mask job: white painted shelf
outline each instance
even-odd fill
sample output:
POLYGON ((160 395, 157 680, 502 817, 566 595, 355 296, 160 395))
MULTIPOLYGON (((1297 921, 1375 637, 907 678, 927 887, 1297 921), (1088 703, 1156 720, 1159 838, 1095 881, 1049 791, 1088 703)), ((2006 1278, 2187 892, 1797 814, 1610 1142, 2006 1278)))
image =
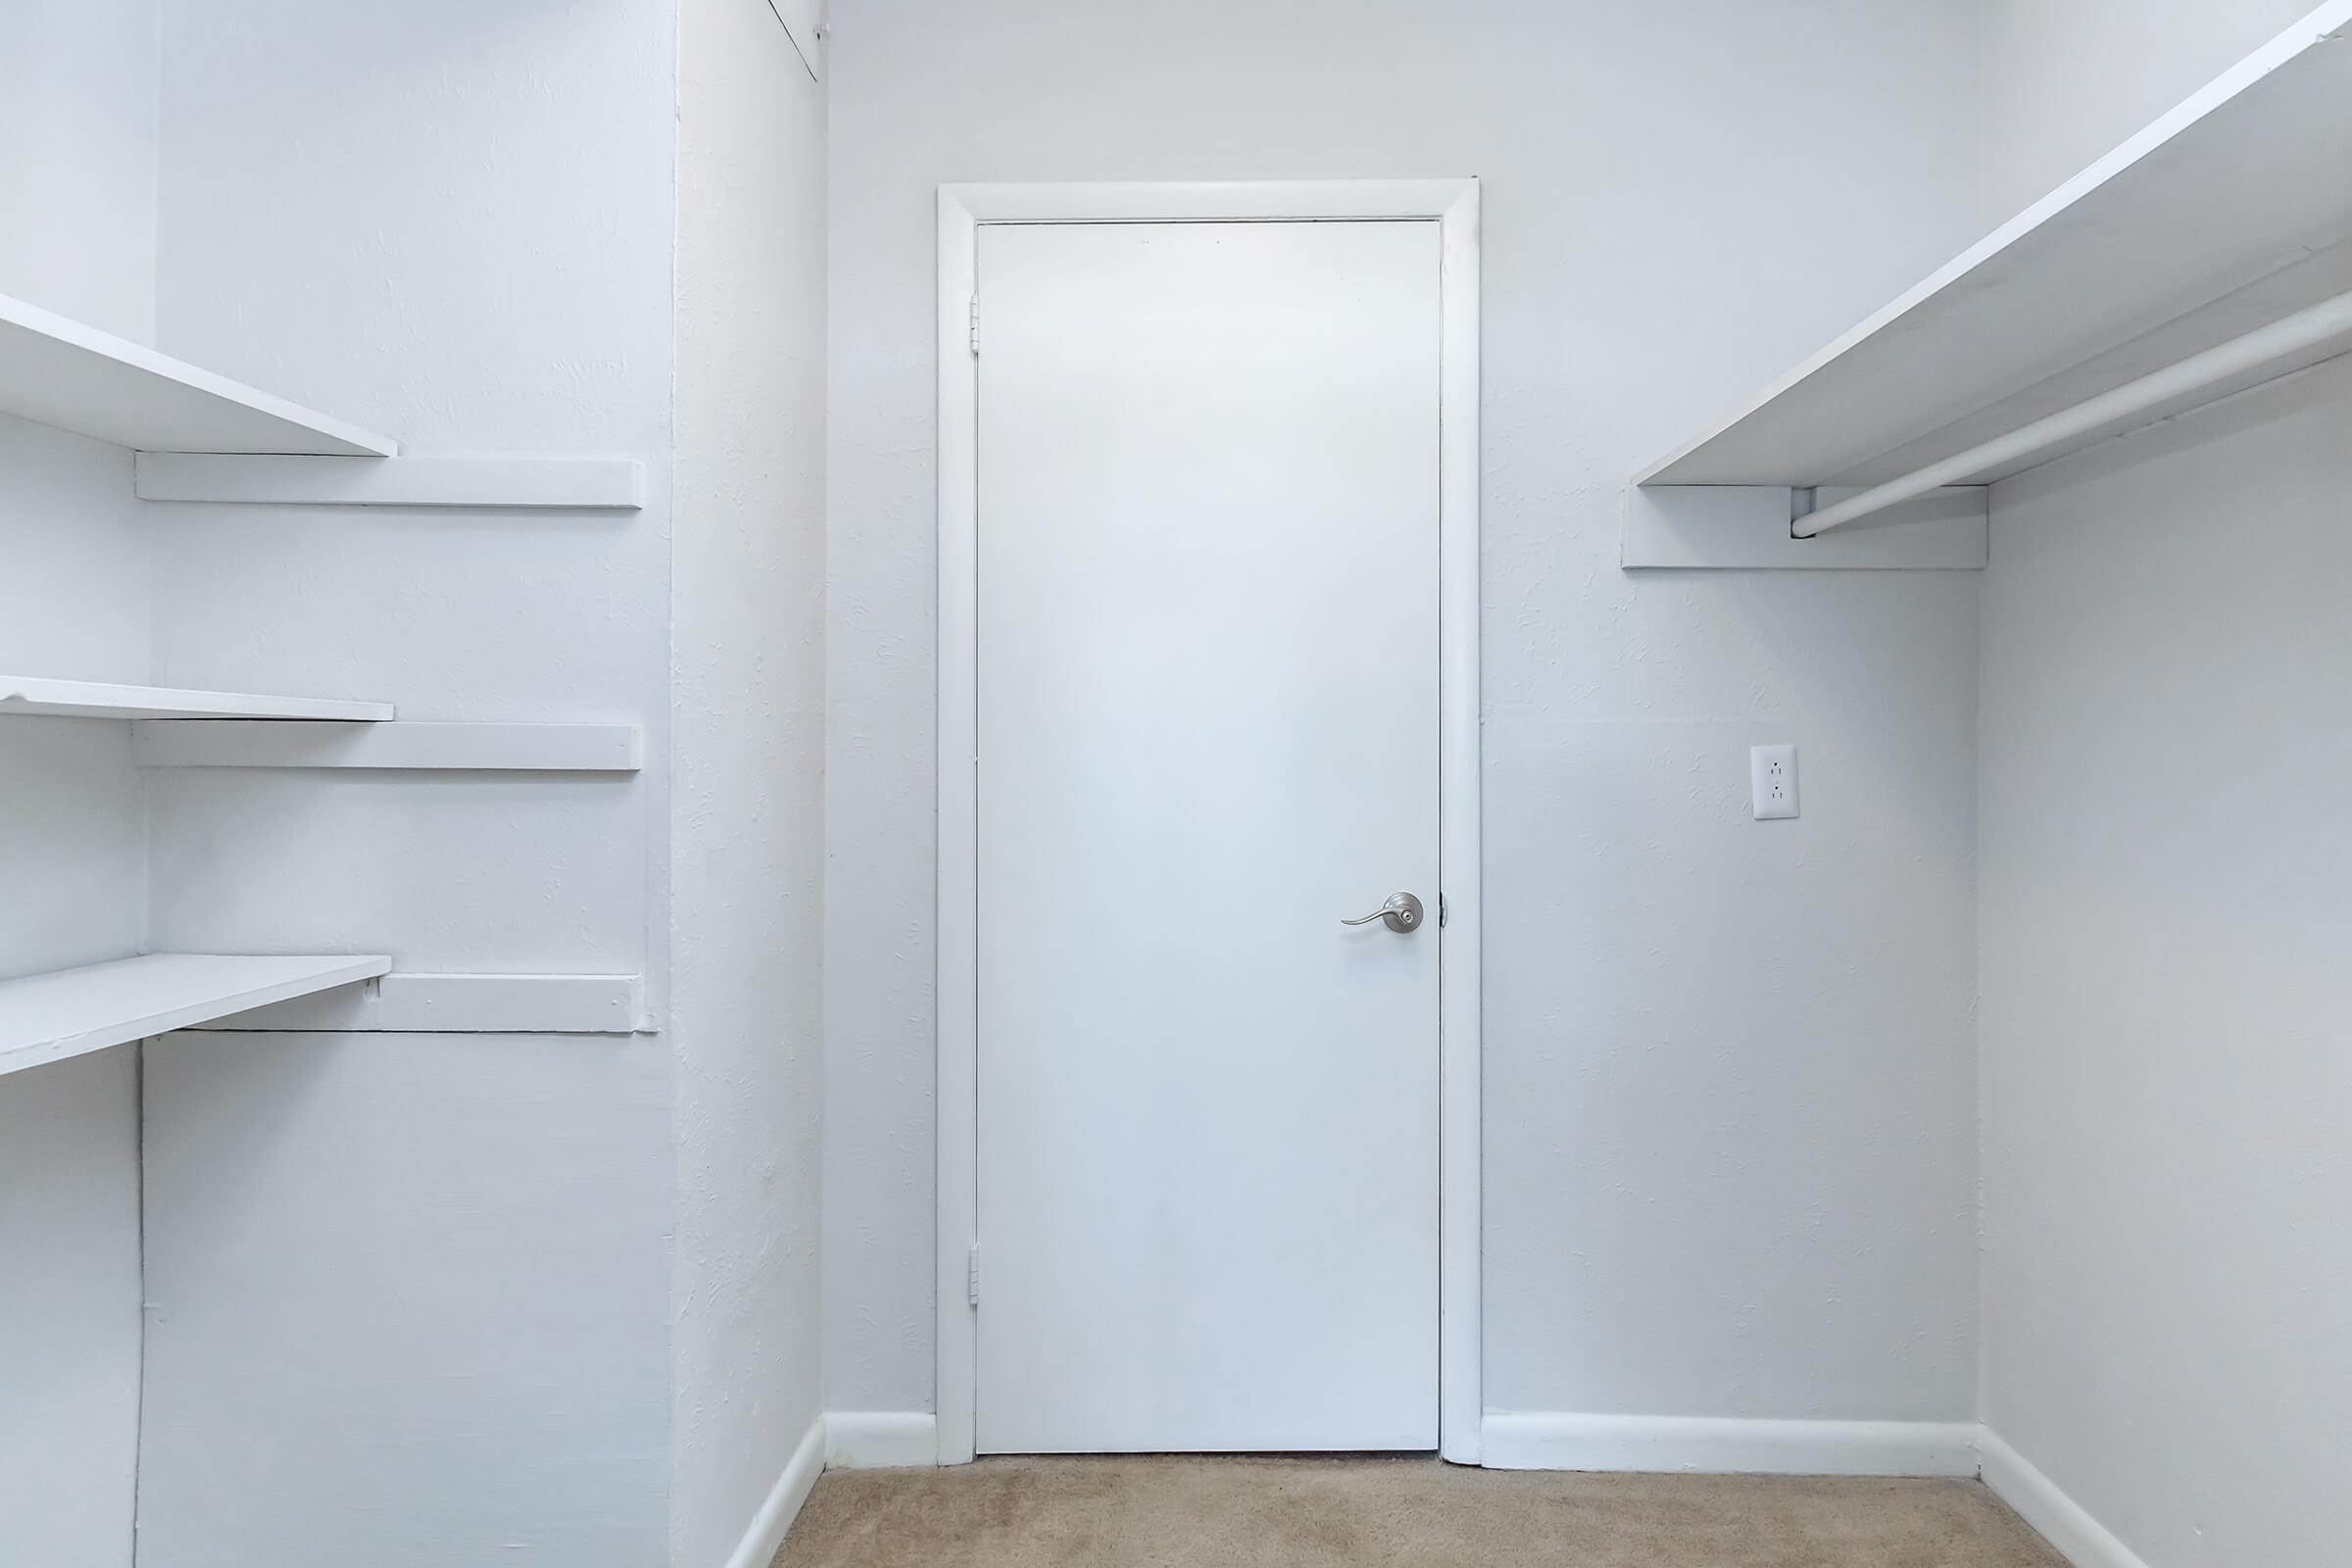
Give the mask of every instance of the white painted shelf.
POLYGON ((396 441, 11 297, 0 295, 0 412, 140 450, 174 452, 389 456, 399 451, 396 441))
POLYGON ((380 702, 191 690, 19 676, 0 676, 0 715, 19 714, 142 719, 251 719, 384 721, 394 718, 393 705, 380 702))
POLYGON ((135 458, 134 487, 140 499, 161 502, 333 508, 603 511, 641 511, 645 497, 644 465, 636 460, 584 457, 426 456, 368 459, 141 452, 135 458))
POLYGON ((545 974, 392 973, 373 986, 296 999, 197 1028, 262 1032, 569 1034, 626 1035, 652 1026, 645 1014, 643 980, 637 975, 545 974))
POLYGON ((0 1075, 196 1025, 254 1008, 382 976, 392 964, 385 956, 243 956, 169 954, 141 956, 0 982, 0 1075))
POLYGON ((389 722, 288 724, 265 721, 181 719, 133 725, 134 756, 140 767, 506 771, 516 772, 625 773, 639 771, 643 761, 641 734, 636 726, 621 724, 389 722))
MULTIPOLYGON (((1917 471, 2352 290, 2352 0, 2330 0, 2162 119, 1764 390, 1726 419, 1638 475, 1637 485, 1875 486, 1917 471)), ((2352 350, 2349 331, 2156 406, 1943 481, 1984 483, 2352 350)))

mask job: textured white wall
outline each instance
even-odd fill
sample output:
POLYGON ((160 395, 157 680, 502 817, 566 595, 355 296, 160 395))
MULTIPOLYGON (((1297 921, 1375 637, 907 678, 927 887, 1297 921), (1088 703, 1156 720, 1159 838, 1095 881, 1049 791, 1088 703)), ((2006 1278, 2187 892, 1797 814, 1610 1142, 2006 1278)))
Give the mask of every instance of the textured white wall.
POLYGON ((158 664, 172 684, 386 696, 408 719, 630 720, 646 726, 648 768, 632 779, 172 772, 154 776, 154 942, 202 950, 386 950, 406 969, 645 973, 656 1015, 664 1007, 669 434, 675 12, 614 0, 322 8, 293 0, 167 6, 160 330, 165 349, 399 436, 411 451, 609 453, 648 463, 648 507, 590 518, 483 514, 153 506, 148 520, 159 573, 158 664))
MULTIPOLYGON (((152 679, 151 578, 127 450, 0 416, 0 669, 17 674, 136 682, 152 679)), ((144 810, 139 775, 131 764, 129 726, 117 721, 0 716, 0 975, 12 976, 132 955, 143 938, 147 904, 144 810)))
POLYGON ((2343 593, 2352 576, 2352 360, 2000 486, 1984 595, 1982 825, 1983 1074, 1985 1233, 1983 1411, 1988 1425, 2153 1566, 2194 1568, 2340 1561, 2352 1534, 2345 1323, 2352 1322, 2352 1187, 2344 1180, 2344 1107, 2352 1099, 2344 1020, 2352 1011, 2352 627, 2343 593))
MULTIPOLYGON (((128 1568, 140 1359, 138 1162, 134 1047, 0 1077, 0 1560, 79 1568, 128 1568)), ((143 938, 147 889, 142 799, 123 722, 0 716, 0 978, 129 956, 143 938)), ((0 424, 0 670, 128 681, 147 678, 149 580, 135 526, 127 451, 3 417, 0 424)))
POLYGON ((0 1561, 52 1568, 130 1568, 140 1372, 140 1279, 136 1052, 124 1048, 0 1078, 0 1561))
POLYGON ((1616 567, 1618 490, 1637 467, 1982 232, 1979 8, 1828 0, 1765 7, 1711 0, 1642 6, 1243 3, 1147 9, 1055 0, 984 8, 840 0, 831 25, 832 259, 825 1242, 829 1405, 853 1410, 932 1406, 934 816, 933 188, 940 180, 1481 175, 1485 181, 1487 1399, 1494 1407, 1577 1412, 1955 1418, 1975 1408, 1974 831, 1977 581, 1968 572, 1626 576, 1616 567), (1802 744, 1807 815, 1795 824, 1745 820, 1745 748, 1765 739, 1802 744))
POLYGON ((1988 155, 1995 207, 2003 215, 2020 212, 2314 8, 2315 0, 1986 0, 1988 155))
POLYGON ((151 342, 155 317, 158 53, 159 0, 10 0, 0 11, 0 291, 136 340, 151 342))
POLYGON ((666 1556, 671 1064, 660 1041, 576 1037, 187 1033, 159 1040, 146 1053, 145 1174, 149 1334, 139 1494, 141 1568, 247 1568, 330 1562, 377 1568, 507 1568, 523 1561, 576 1568, 652 1568, 666 1556))
MULTIPOLYGON (((128 1049, 0 1079, 0 1560, 64 1568, 127 1568, 130 1558, 141 1332, 135 1051, 128 1049)), ((155 0, 15 0, 0 9, 0 290, 135 338, 149 334, 154 307, 155 0)), ((134 681, 152 678, 150 577, 125 450, 0 416, 0 669, 16 673, 134 681)), ((143 807, 123 723, 15 717, 0 719, 0 977, 131 955, 143 936, 146 901, 143 807)))
MULTIPOLYGON (((1984 1173, 1984 1415, 1992 1429, 2155 1568, 2340 1562, 2352 1538, 2351 1446, 2341 1415, 2352 1396, 2342 1327, 2352 1319, 2352 1190, 2344 1180, 2344 1106, 2352 1098, 2343 1020, 2352 1009, 2352 840, 2341 807, 2352 791, 2352 642, 2343 586, 2352 576, 2352 360, 1998 486, 1983 606, 1981 1033, 1984 1173)), ((1996 121, 2012 161, 2067 148, 2090 158, 2285 23, 2298 6, 2172 3, 2158 21, 2106 26, 2112 7, 2016 3, 2002 8, 2004 26, 2035 30, 2034 89, 2049 91, 2046 111, 1996 121)))
POLYGON ((673 551, 673 1041, 677 1054, 678 1184, 670 1558, 677 1568, 722 1568, 819 1413, 818 1207, 822 1004, 825 144, 824 96, 765 0, 684 0, 681 10, 676 501, 673 551))
MULTIPOLYGON (((646 510, 591 516, 152 506, 145 520, 157 560, 159 673, 178 684, 383 694, 410 718, 627 720, 646 727, 648 769, 633 778, 178 772, 151 776, 155 942, 200 948, 389 951, 401 968, 646 973, 655 1009, 666 1006, 669 532, 677 12, 629 0, 418 0, 396 6, 319 6, 300 0, 168 0, 165 16, 159 337, 164 348, 398 435, 415 451, 606 453, 648 464, 646 510)), ((151 1565, 285 1562, 484 1564, 533 1554, 584 1568, 639 1568, 667 1556, 673 1057, 661 1040, 218 1035, 159 1046, 148 1084, 150 1268, 172 1303, 149 1339, 141 1555, 151 1565), (280 1319, 271 1290, 316 1309, 280 1319)))

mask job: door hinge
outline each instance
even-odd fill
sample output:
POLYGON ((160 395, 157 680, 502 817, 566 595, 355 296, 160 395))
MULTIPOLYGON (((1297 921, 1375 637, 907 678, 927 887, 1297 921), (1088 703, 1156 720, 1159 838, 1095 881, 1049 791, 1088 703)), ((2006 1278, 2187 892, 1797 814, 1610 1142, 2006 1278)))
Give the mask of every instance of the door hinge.
POLYGON ((971 355, 976 356, 980 353, 979 302, 975 294, 969 302, 969 347, 971 355))
POLYGON ((1439 923, 1442 930, 1447 923, 1448 908, 1445 895, 1441 892, 1439 896, 1439 923))
POLYGON ((969 1250, 967 1258, 967 1302, 976 1308, 980 1301, 980 1249, 975 1245, 969 1250))

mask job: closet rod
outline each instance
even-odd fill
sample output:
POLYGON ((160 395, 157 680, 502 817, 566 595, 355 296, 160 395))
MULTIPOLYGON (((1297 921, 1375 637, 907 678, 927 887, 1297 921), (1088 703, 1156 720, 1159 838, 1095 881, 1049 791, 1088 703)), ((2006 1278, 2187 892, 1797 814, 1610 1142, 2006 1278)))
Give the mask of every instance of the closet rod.
MULTIPOLYGON (((1964 482, 2132 416, 2292 358, 2340 337, 2348 339, 2337 352, 2352 350, 2352 291, 2339 295, 1896 479, 1873 487, 1790 522, 1791 537, 1810 538, 1944 486, 1964 482)), ((2278 373, 2301 367, 2284 366, 2278 373)))

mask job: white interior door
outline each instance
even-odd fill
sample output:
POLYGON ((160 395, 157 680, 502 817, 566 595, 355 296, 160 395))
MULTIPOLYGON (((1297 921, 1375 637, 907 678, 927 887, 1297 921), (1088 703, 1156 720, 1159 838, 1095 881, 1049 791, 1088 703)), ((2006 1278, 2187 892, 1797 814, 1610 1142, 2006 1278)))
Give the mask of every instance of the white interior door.
POLYGON ((1437 1446, 1439 1324, 1440 232, 1435 220, 985 224, 977 241, 978 1197, 977 1446, 984 1452, 1433 1448, 1437 1446), (1419 930, 1342 925, 1400 892, 1426 905, 1419 930))

